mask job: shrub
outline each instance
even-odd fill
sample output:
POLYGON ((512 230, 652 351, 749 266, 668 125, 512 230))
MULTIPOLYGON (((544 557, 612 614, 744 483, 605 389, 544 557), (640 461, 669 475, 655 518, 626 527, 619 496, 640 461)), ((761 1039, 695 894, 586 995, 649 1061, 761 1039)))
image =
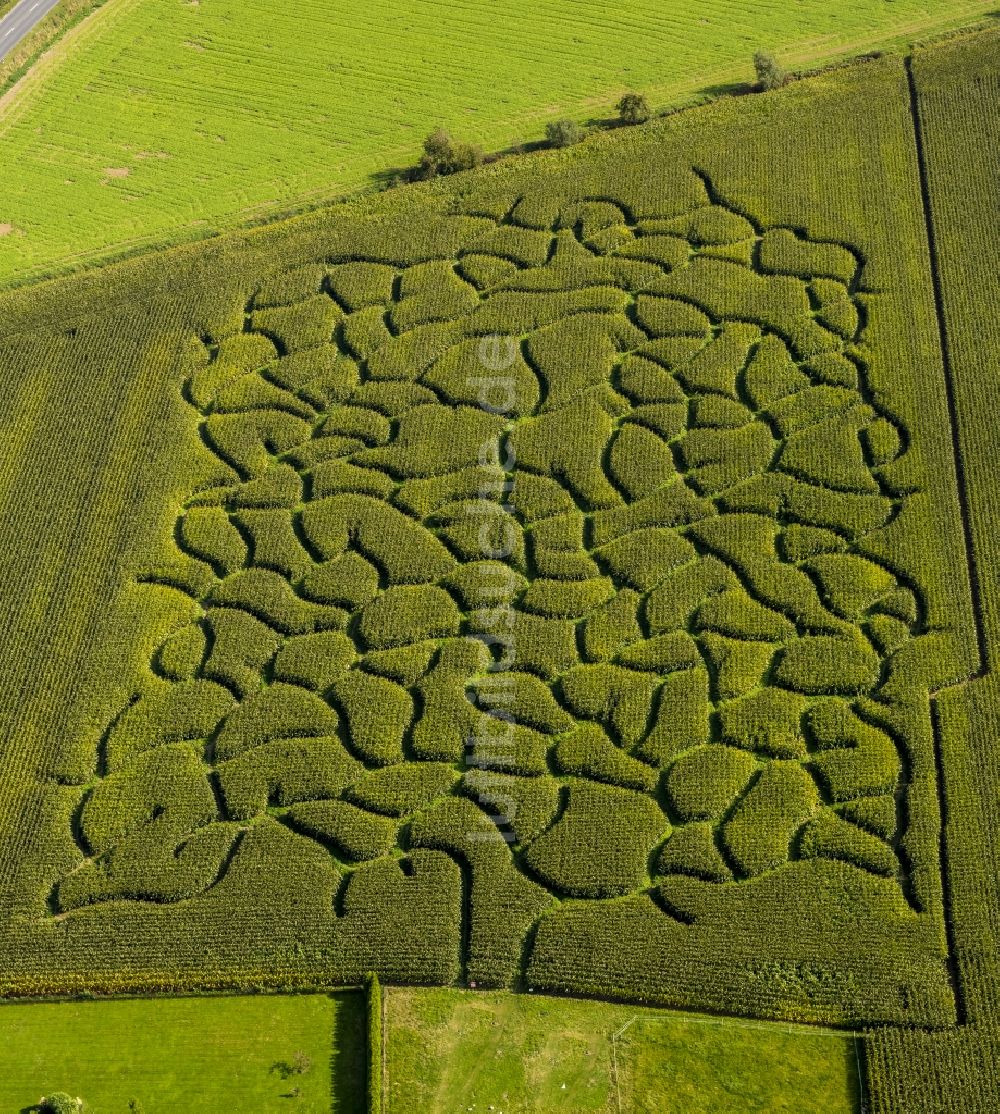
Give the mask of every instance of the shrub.
POLYGON ((55 1092, 42 1100, 39 1105, 41 1110, 45 1114, 80 1114, 84 1109, 83 1101, 79 1097, 75 1098, 64 1092, 55 1092))
POLYGON ((756 88, 765 91, 776 89, 784 85, 788 80, 786 75, 770 52, 760 51, 754 54, 754 65, 756 73, 756 88))
POLYGON ((567 147, 579 143, 585 136, 585 130, 574 121, 568 118, 564 118, 557 121, 553 121, 546 125, 546 140, 553 147, 567 147))
POLYGON ((644 95, 633 92, 627 92, 619 101, 616 106, 618 112, 623 123, 630 125, 638 124, 647 121, 651 114, 649 105, 644 95))
MULTIPOLYGON (((297 1050, 290 1061, 280 1061, 273 1064, 271 1070, 279 1075, 283 1080, 287 1080, 294 1075, 302 1075, 307 1073, 312 1069, 313 1063, 310 1057, 303 1050, 297 1050)), ((294 1088, 290 1095, 298 1097, 301 1088, 294 1088)))
POLYGON ((483 152, 478 146, 464 143, 455 143, 444 129, 438 128, 427 136, 424 142, 424 152, 414 174, 420 180, 430 179, 442 174, 449 174, 472 169, 482 164, 483 152))

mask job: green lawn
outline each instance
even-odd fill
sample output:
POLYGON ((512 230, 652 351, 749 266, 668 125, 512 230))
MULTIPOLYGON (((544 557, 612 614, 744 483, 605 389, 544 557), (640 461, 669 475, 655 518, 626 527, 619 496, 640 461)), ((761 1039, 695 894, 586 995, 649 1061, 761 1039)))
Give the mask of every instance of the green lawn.
POLYGON ((592 1114, 720 1114, 724 1112, 794 1112, 798 1114, 854 1114, 860 1104, 853 1037, 825 1030, 687 1017, 598 1002, 498 993, 396 989, 388 991, 388 1114, 436 1114, 447 1111, 592 1114), (611 1036, 632 1022, 613 1044, 611 1036))
POLYGON ((239 0, 109 0, 89 24, 70 34, 40 66, 25 90, 0 109, 0 164, 17 169, 0 184, 0 282, 123 250, 125 243, 165 242, 298 204, 305 196, 333 196, 366 185, 375 173, 414 162, 423 136, 439 123, 491 150, 541 136, 545 122, 559 116, 606 117, 623 89, 642 88, 657 108, 750 78, 753 51, 770 46, 788 67, 809 66, 972 21, 996 6, 995 0, 838 0, 827 4, 791 0, 687 0, 659 6, 635 0, 609 5, 603 0, 398 0, 394 3, 259 0, 249 21, 239 0))
POLYGON ((135 1111, 193 1114, 224 1111, 255 1113, 360 1111, 365 1097, 365 1028, 363 995, 353 993, 322 995, 196 998, 19 1004, 0 1007, 0 1108, 5 1114, 29 1107, 45 1094, 61 1089, 85 1099, 92 1114, 131 1114, 135 1111), (300 1051, 312 1062, 306 1072, 287 1074, 279 1066, 292 1063, 300 1051))
POLYGON ((859 1109, 859 1077, 853 1037, 830 1032, 786 1028, 704 1018, 641 1017, 616 1042, 622 1110, 637 1114, 839 1114, 859 1109))

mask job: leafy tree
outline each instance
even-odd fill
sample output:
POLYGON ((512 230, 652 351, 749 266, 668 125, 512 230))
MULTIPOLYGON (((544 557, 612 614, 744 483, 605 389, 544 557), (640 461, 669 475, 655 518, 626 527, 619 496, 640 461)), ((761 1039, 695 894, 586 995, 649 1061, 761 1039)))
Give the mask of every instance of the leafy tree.
POLYGON ((616 107, 623 123, 630 125, 638 124, 644 122, 650 118, 651 112, 649 105, 645 97, 640 93, 630 92, 623 95, 616 107))
POLYGON ((55 1092, 41 1100, 39 1107, 44 1114, 81 1114, 84 1108, 82 1099, 73 1097, 65 1092, 55 1092))
POLYGON ((473 168, 481 164, 483 160, 483 153, 478 146, 462 143, 455 143, 445 129, 438 128, 427 136, 424 142, 424 152, 414 175, 422 181, 433 178, 440 174, 449 174, 473 168))
POLYGON ((425 138, 423 146, 425 156, 437 165, 444 163, 450 160, 453 148, 451 137, 445 129, 438 127, 425 138))
POLYGON ((294 1053, 291 1061, 279 1061, 272 1065, 271 1071, 277 1073, 284 1081, 295 1075, 303 1075, 312 1070, 313 1062, 309 1056, 303 1051, 299 1050, 294 1053))
POLYGON ((584 137, 584 131, 578 123, 567 118, 547 123, 546 130, 546 138, 549 144, 554 147, 566 147, 580 142, 584 137))
POLYGON ((754 64, 757 78, 756 88, 766 91, 778 88, 785 84, 787 80, 787 76, 777 63, 773 55, 769 52, 759 51, 754 56, 754 64))

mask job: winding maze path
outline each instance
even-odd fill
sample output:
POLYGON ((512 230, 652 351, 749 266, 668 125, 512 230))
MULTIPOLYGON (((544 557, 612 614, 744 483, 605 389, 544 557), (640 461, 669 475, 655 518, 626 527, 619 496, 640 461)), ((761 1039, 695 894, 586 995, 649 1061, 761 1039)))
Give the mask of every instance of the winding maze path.
MULTIPOLYGON (((549 224, 523 199, 499 220, 483 217, 455 257, 400 264, 351 256, 308 265, 272 280, 249 301, 241 334, 191 339, 185 389, 203 440, 230 478, 192 493, 176 523, 177 562, 145 578, 189 594, 199 617, 171 634, 152 657, 150 682, 110 725, 74 827, 84 862, 58 883, 53 902, 60 913, 110 899, 177 902, 218 884, 253 825, 279 823, 327 848, 346 888, 370 861, 435 847, 462 861, 467 883, 500 891, 517 942, 556 899, 608 900, 645 890, 678 919, 659 883, 678 873, 725 888, 804 859, 836 859, 895 882, 916 908, 906 853, 908 742, 891 710, 912 697, 896 655, 928 630, 920 589, 865 543, 906 504, 886 469, 907 450, 907 430, 873 398, 860 345, 866 327, 864 261, 851 244, 811 241, 797 228, 766 228, 724 200, 699 171, 705 202, 679 218, 638 220, 612 197, 573 201, 549 224), (483 370, 483 337, 513 337, 508 368, 483 370)), ((514 946, 483 964, 496 979, 511 978, 521 958, 514 946)))

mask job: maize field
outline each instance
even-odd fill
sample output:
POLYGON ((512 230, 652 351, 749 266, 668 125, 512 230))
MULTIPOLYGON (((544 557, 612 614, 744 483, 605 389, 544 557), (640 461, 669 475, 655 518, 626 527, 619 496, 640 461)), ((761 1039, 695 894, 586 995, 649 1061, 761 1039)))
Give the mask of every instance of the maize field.
POLYGON ((829 72, 774 94, 709 106, 557 152, 515 160, 2 296, 0 369, 10 387, 0 459, 5 642, 0 800, 0 984, 7 995, 265 986, 424 984, 531 989, 868 1030, 866 1070, 873 1110, 944 1110, 956 1075, 968 1075, 963 1110, 990 1110, 997 979, 990 809, 996 802, 991 664, 997 629, 992 541, 996 324, 986 305, 997 236, 983 222, 998 185, 986 152, 1000 90, 995 34, 829 72))

